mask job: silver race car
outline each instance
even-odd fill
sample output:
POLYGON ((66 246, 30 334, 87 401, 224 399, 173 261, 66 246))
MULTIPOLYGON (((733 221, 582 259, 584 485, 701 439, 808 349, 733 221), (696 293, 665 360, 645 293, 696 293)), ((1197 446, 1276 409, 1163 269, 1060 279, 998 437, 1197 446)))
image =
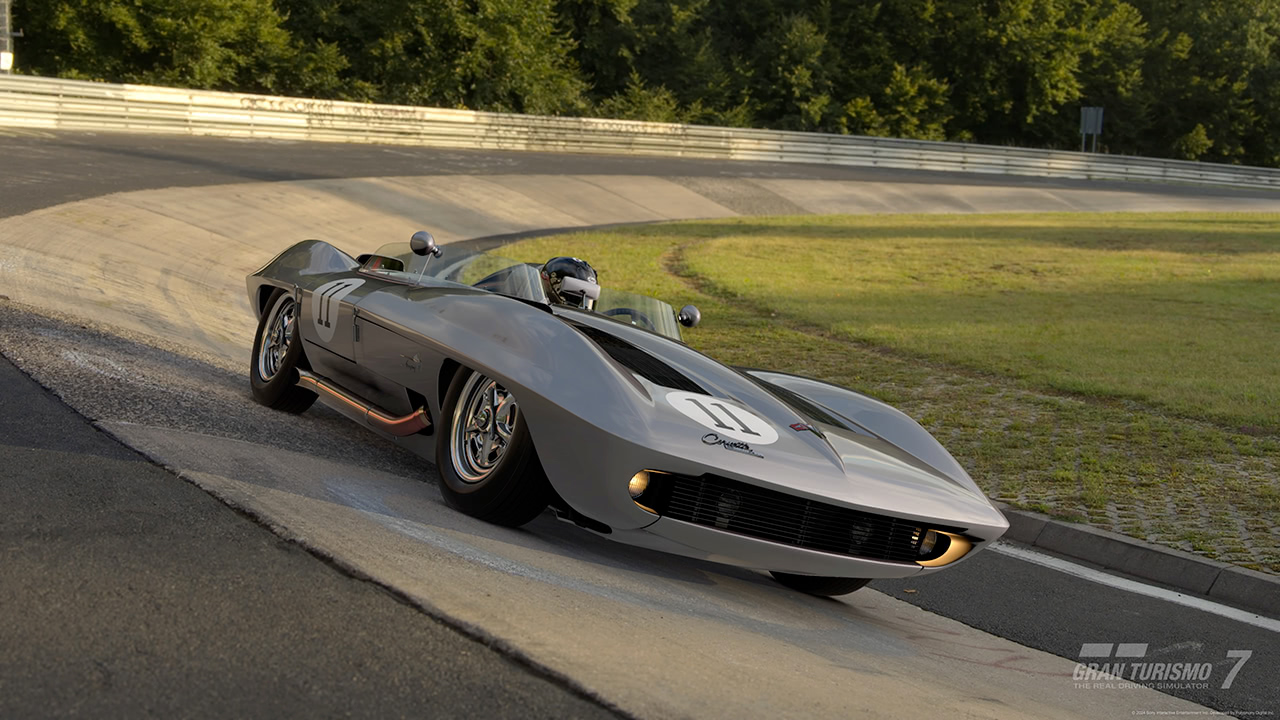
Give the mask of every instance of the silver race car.
POLYGON ((595 271, 582 259, 559 257, 537 266, 476 252, 443 252, 426 231, 355 259, 323 241, 298 242, 246 279, 248 295, 259 318, 250 371, 253 396, 265 405, 298 414, 320 397, 326 404, 437 464, 444 500, 463 513, 510 527, 525 524, 551 506, 559 517, 614 540, 686 556, 767 570, 782 584, 817 596, 850 593, 873 579, 930 573, 968 557, 1008 529, 1007 521, 945 449, 917 423, 890 406, 844 388, 788 373, 727 367, 683 344, 680 330, 700 321, 693 305, 678 312, 662 301, 600 286, 595 271))

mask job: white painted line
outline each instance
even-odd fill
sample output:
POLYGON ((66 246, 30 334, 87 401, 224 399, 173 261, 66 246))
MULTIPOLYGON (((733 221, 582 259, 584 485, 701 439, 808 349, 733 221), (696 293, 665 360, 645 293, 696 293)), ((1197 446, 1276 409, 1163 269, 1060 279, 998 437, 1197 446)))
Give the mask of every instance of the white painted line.
POLYGON ((1274 632, 1280 633, 1280 621, 1199 598, 1119 577, 1056 557, 1047 555, 1023 548, 998 542, 989 550, 1078 577, 1122 590, 1163 600, 1213 614, 1274 632))

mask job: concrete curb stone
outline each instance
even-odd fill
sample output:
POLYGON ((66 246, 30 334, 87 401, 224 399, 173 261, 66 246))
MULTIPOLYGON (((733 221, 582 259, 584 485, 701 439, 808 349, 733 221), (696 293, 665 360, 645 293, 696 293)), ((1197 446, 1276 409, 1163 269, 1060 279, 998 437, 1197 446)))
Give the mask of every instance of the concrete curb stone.
POLYGON ((1149 543, 1112 532, 1054 519, 1038 513, 999 506, 1011 525, 1004 538, 1113 570, 1237 606, 1272 617, 1280 616, 1280 577, 1243 568, 1178 550, 1149 543))
POLYGON ((1258 609, 1263 614, 1272 616, 1280 614, 1280 578, 1245 568, 1231 566, 1222 570, 1209 592, 1210 597, 1241 606, 1258 609))

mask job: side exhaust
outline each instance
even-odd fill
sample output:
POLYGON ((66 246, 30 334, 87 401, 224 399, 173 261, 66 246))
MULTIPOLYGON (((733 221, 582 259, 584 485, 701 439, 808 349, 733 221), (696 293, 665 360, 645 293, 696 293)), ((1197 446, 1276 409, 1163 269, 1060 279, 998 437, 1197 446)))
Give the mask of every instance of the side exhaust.
POLYGON ((304 370, 298 369, 298 386, 337 400, 357 411, 364 413, 367 424, 394 436, 403 437, 421 433, 431 428, 432 424, 424 408, 420 408, 406 416, 400 417, 391 417, 355 396, 304 370))

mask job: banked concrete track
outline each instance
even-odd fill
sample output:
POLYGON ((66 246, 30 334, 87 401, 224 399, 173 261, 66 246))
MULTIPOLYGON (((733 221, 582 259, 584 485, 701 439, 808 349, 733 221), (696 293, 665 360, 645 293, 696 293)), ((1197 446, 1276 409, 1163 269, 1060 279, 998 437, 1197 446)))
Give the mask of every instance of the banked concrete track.
MULTIPOLYGON (((598 159, 550 156, 542 173, 534 157, 449 153, 456 167, 443 172, 430 152, 361 150, 358 161, 382 170, 354 178, 331 177, 255 182, 237 173, 234 157, 309 152, 306 162, 343 161, 343 148, 190 140, 161 159, 190 172, 166 188, 162 171, 144 178, 122 158, 121 181, 155 188, 103 195, 109 176, 76 199, 0 219, 0 328, 0 351, 114 436, 272 529, 346 569, 392 589, 430 614, 466 628, 641 717, 844 717, 852 714, 1008 717, 1120 717, 1139 711, 1204 711, 1199 706, 1146 689, 1080 690, 1070 678, 1075 663, 978 631, 869 590, 832 602, 787 592, 760 575, 615 545, 545 516, 519 531, 490 527, 448 510, 438 499, 433 468, 319 407, 298 419, 262 410, 249 399, 244 374, 253 327, 242 278, 294 240, 317 236, 354 251, 368 250, 426 227, 444 242, 545 228, 759 213, 1050 210, 1280 210, 1275 196, 1148 187, 984 181, 876 173, 751 166, 651 163, 647 173, 621 159, 614 174, 598 159)), ((139 139, 132 157, 151 162, 159 152, 139 139)))

